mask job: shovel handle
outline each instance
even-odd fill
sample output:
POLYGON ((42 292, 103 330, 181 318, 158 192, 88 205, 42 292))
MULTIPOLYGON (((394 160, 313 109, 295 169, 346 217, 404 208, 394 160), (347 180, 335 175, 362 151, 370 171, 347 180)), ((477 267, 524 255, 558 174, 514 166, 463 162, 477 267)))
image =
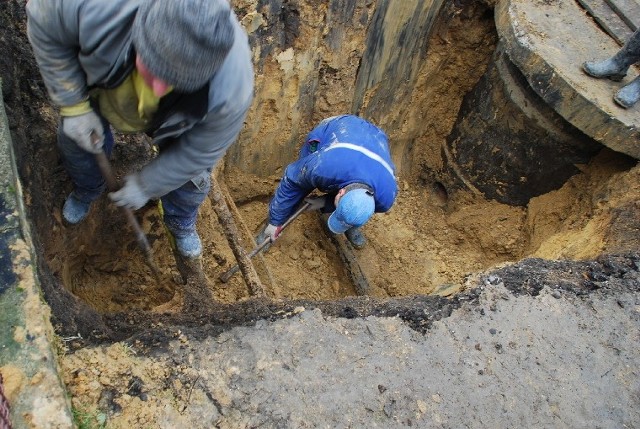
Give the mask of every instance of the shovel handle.
MULTIPOLYGON (((107 185, 108 190, 111 192, 118 190, 119 186, 112 170, 109 162, 104 152, 100 152, 95 155, 98 165, 107 185)), ((146 253, 150 251, 150 246, 142 229, 135 217, 131 209, 125 207, 121 207, 129 224, 134 230, 138 241, 146 253)))
MULTIPOLYGON (((225 283, 236 273, 238 272, 240 268, 239 264, 236 264, 228 270, 219 277, 222 282, 225 283)), ((267 245, 271 243, 270 237, 265 239, 262 243, 252 250, 247 256, 250 259, 264 249, 267 245)))
POLYGON ((106 182, 108 190, 111 192, 116 191, 119 187, 106 155, 103 151, 95 154, 96 161, 103 176, 106 182))
MULTIPOLYGON (((282 226, 280 233, 294 220, 312 205, 306 201, 282 226)), ((239 264, 236 264, 228 270, 219 276, 220 280, 225 284, 233 275, 239 271, 239 264)), ((268 244, 272 243, 270 236, 261 243, 250 252, 247 256, 250 259, 263 250, 268 244)))
MULTIPOLYGON (((157 280, 159 279, 159 270, 153 259, 152 252, 150 245, 143 230, 133 214, 133 211, 126 207, 120 207, 124 213, 128 223, 134 231, 138 243, 145 255, 147 264, 148 264, 157 280)), ((113 192, 120 189, 107 157, 105 153, 102 151, 95 154, 96 161, 107 185, 108 190, 113 192)))

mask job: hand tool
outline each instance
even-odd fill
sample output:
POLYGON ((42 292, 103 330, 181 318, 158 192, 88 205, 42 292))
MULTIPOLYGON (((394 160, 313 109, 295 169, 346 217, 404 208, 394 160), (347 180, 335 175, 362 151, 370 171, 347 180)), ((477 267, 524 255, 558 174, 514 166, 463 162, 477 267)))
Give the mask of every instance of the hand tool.
MULTIPOLYGON (((145 256, 147 265, 149 266, 155 278, 156 282, 160 283, 160 272, 154 260, 152 251, 148 241, 140 225, 136 219, 131 209, 125 207, 121 207, 129 224, 134 231, 137 241, 145 256)), ((101 172, 106 182, 108 190, 111 192, 116 191, 120 188, 118 184, 109 162, 105 153, 103 151, 94 155, 101 172)))
MULTIPOLYGON (((280 233, 281 234, 287 226, 301 214, 309 209, 313 205, 310 203, 305 201, 303 205, 289 218, 287 220, 282 226, 280 233)), ((251 258, 260 252, 266 247, 274 241, 269 237, 261 243, 250 252, 247 256, 251 258)), ((225 284, 235 273, 239 271, 239 265, 237 264, 219 276, 220 280, 225 284)))

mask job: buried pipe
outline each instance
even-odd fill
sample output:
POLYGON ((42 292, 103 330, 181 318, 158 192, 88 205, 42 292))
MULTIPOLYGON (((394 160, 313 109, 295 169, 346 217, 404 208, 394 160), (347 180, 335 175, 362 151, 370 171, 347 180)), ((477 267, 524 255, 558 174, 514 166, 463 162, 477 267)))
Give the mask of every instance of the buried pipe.
MULTIPOLYGON (((465 97, 451 133, 442 147, 445 169, 453 180, 447 184, 449 188, 465 187, 490 199, 513 206, 525 206, 532 198, 562 187, 570 177, 581 171, 576 165, 587 163, 603 147, 573 126, 552 109, 531 87, 522 73, 510 60, 500 43, 485 74, 476 85, 465 97)), ((558 97, 567 96, 558 91, 558 97)))
POLYGON ((365 296, 369 295, 370 288, 370 284, 360 265, 356 254, 353 248, 341 234, 337 235, 331 232, 328 227, 327 221, 329 214, 318 213, 318 219, 324 231, 336 247, 338 254, 346 269, 348 275, 354 287, 357 296, 365 296))

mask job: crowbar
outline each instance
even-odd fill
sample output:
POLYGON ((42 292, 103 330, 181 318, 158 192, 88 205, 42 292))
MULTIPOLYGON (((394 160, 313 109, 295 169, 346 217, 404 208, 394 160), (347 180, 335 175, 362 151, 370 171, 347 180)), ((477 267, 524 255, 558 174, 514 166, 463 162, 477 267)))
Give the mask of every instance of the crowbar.
MULTIPOLYGON (((136 239, 145 256, 147 265, 149 266, 155 278, 156 282, 160 283, 160 272, 154 260, 152 251, 148 241, 140 225, 136 219, 131 209, 125 207, 121 207, 129 224, 132 228, 136 236, 136 239)), ((119 187, 106 155, 102 150, 100 153, 95 153, 95 158, 101 172, 106 182, 109 192, 117 191, 119 187)))
MULTIPOLYGON (((300 215, 308 209, 311 205, 311 203, 305 201, 305 202, 282 226, 280 233, 282 233, 287 226, 300 215)), ((266 239, 256 247, 246 256, 250 259, 263 250, 268 245, 272 243, 271 237, 269 237, 266 239)), ((220 280, 225 284, 235 273, 239 271, 239 264, 236 264, 228 270, 219 276, 220 280)))

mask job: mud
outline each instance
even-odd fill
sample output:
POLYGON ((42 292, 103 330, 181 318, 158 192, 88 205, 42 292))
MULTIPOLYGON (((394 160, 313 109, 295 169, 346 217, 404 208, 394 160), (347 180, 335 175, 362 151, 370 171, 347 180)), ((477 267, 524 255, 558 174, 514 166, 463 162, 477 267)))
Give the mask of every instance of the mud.
MULTIPOLYGON (((401 167, 399 198, 390 213, 375 216, 364 228, 368 246, 351 252, 367 284, 365 297, 335 245, 314 213, 304 213, 266 253, 253 261, 264 293, 258 293, 237 274, 224 284, 218 276, 237 263, 211 196, 201 209, 198 225, 204 248, 204 258, 193 267, 176 258, 155 203, 136 212, 161 272, 156 282, 123 215, 104 197, 95 203, 86 222, 72 228, 61 221, 61 205, 71 186, 55 151, 56 112, 49 103, 24 34, 24 3, 14 0, 0 4, 0 39, 9 52, 0 58, 3 93, 38 253, 37 267, 45 299, 52 310, 52 322, 64 346, 60 358, 62 375, 75 407, 108 419, 110 427, 318 427, 357 427, 554 426, 576 427, 599 416, 612 427, 637 425, 637 363, 638 303, 640 170, 635 160, 604 148, 558 189, 532 199, 525 207, 502 204, 451 184, 441 150, 456 120, 463 98, 482 77, 497 42, 490 9, 484 2, 458 2, 430 38, 427 57, 405 102, 413 109, 388 132, 399 141, 411 141, 395 158, 401 167), (616 323, 629 329, 596 353, 603 362, 620 352, 613 387, 616 395, 579 384, 581 367, 602 378, 608 369, 600 363, 590 364, 588 351, 575 349, 601 321, 605 326, 594 341, 604 344, 615 335, 616 323), (568 410, 572 402, 596 393, 608 402, 593 409, 568 410), (560 325, 579 331, 573 340, 552 335, 560 325), (563 369, 571 374, 571 392, 560 395, 563 369), (531 386, 535 387, 540 417, 529 401, 531 386), (495 385, 486 397, 469 391, 491 384, 495 385), (622 405, 602 417, 602 409, 619 399, 622 405), (497 341, 491 329, 514 338, 497 341), (468 346, 476 340, 478 356, 470 356, 468 346), (538 347, 537 365, 527 353, 538 347), (529 307, 524 323, 518 318, 529 307)), ((244 171, 235 154, 215 173, 244 250, 255 248, 253 238, 265 220, 268 201, 282 173, 283 164, 259 173, 244 171)), ((118 179, 154 156, 147 140, 118 135, 112 162, 118 179)), ((308 28, 293 2, 287 2, 283 38, 271 46, 291 47, 308 28)), ((272 127, 299 139, 307 130, 291 131, 277 105, 260 104, 272 127)), ((349 104, 329 89, 319 107, 321 114, 349 104)), ((342 70, 323 68, 323 86, 355 74, 355 67, 342 70)), ((250 14, 253 2, 239 2, 238 11, 250 14)), ((269 70, 267 48, 256 58, 269 70)))
MULTIPOLYGON (((23 76, 39 76, 24 37, 24 14, 19 1, 4 5, 4 13, 9 23, 6 34, 21 51, 14 53, 20 67, 8 63, 5 68, 15 79, 9 81, 7 103, 14 107, 9 113, 15 123, 13 127, 21 172, 29 190, 27 205, 37 231, 45 293, 54 310, 54 324, 64 336, 82 336, 88 343, 119 336, 104 322, 140 311, 179 313, 209 294, 216 304, 231 304, 251 298, 251 290, 239 274, 223 285, 217 278, 236 262, 211 200, 203 204, 198 223, 204 249, 201 281, 188 280, 173 252, 157 208, 152 202, 135 214, 144 230, 160 270, 160 283, 155 280, 124 216, 104 197, 95 203, 86 222, 76 227, 65 225, 61 218, 61 204, 71 188, 55 151, 55 113, 47 99, 41 81, 35 78, 29 90, 25 90, 23 76), (38 106, 37 112, 28 106, 38 106), (43 141, 35 147, 33 141, 43 141)), ((418 169, 418 177, 412 176, 409 168, 402 178, 402 191, 395 208, 388 214, 376 216, 365 229, 370 246, 355 253, 359 269, 368 282, 368 295, 382 299, 447 290, 450 295, 461 288, 461 282, 468 273, 517 257, 517 248, 511 249, 508 255, 487 259, 485 251, 458 250, 471 256, 461 259, 445 250, 463 243, 469 233, 478 236, 485 228, 481 222, 493 222, 492 218, 473 221, 463 212, 475 204, 465 194, 441 199, 423 169, 418 169)), ((314 214, 305 212, 257 264, 267 300, 337 301, 358 294, 340 254, 314 214)), ((471 76, 465 72, 474 61, 487 62, 494 43, 491 23, 486 9, 472 6, 466 17, 448 24, 450 35, 442 28, 431 44, 434 58, 440 58, 440 64, 429 64, 416 84, 426 92, 440 93, 453 86, 461 95, 481 76, 481 67, 471 76), (460 35, 460 56, 452 57, 449 53, 456 33, 460 35), (452 71, 434 76, 431 70, 443 67, 452 71), (472 19, 480 19, 478 26, 467 26, 472 19)), ((257 176, 230 165, 219 171, 218 178, 238 228, 239 244, 248 250, 256 246, 252 240, 266 216, 267 204, 281 174, 281 170, 270 176, 257 176)), ((119 135, 111 164, 118 178, 143 164, 154 155, 145 139, 119 135)), ((460 98, 451 98, 447 108, 445 95, 437 95, 440 104, 429 121, 454 123, 460 98)), ((522 220, 522 209, 496 206, 506 230, 514 230, 522 220)), ((420 152, 418 159, 437 154, 445 132, 443 128, 439 134, 417 138, 434 140, 420 152)), ((478 200, 480 212, 494 203, 478 200)), ((207 313, 202 307, 197 312, 207 313)))
POLYGON ((528 260, 480 277, 473 291, 457 295, 452 301, 441 298, 434 308, 427 299, 390 300, 372 312, 355 306, 335 315, 336 305, 317 308, 298 306, 282 313, 283 319, 266 318, 216 334, 207 327, 176 329, 101 347, 80 349, 63 360, 63 371, 76 407, 94 416, 106 418, 109 427, 207 427, 230 428, 271 427, 410 427, 433 428, 462 427, 636 427, 640 422, 638 410, 638 372, 640 322, 638 257, 606 257, 586 263, 528 260), (441 316, 427 322, 424 315, 441 312, 441 316))

